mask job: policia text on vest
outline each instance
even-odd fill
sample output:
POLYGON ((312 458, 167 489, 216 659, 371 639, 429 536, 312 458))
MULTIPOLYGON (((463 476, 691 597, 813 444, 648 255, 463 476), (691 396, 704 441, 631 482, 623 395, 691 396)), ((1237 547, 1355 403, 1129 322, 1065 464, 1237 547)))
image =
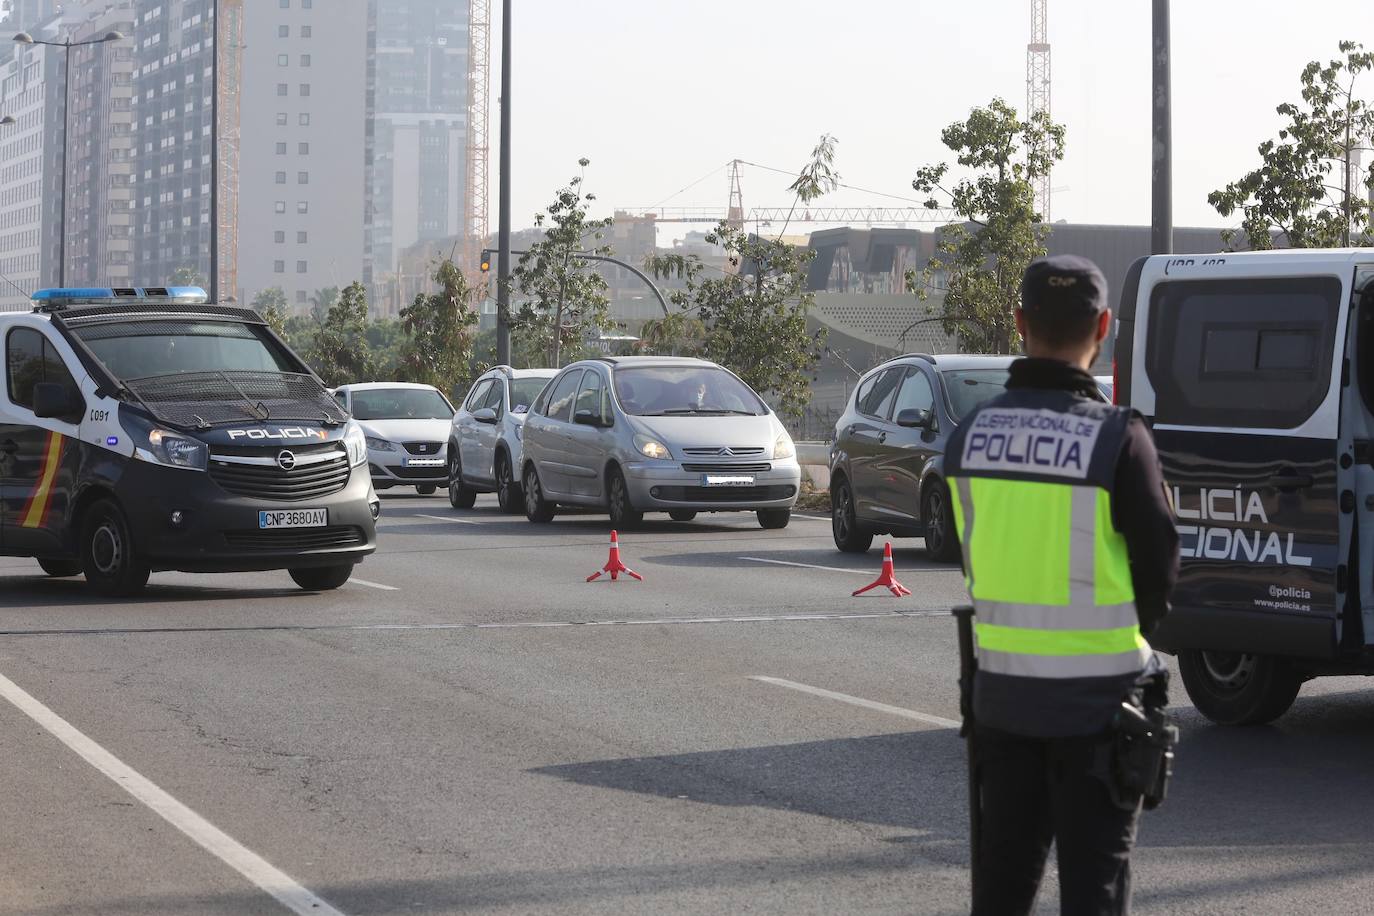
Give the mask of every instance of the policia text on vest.
POLYGON ((1104 276, 1086 259, 1062 256, 1035 260, 1025 271, 1015 319, 1029 357, 1012 364, 1005 393, 984 403, 963 420, 948 442, 945 467, 975 623, 960 645, 976 644, 970 717, 970 796, 975 828, 973 908, 975 916, 1012 916, 1032 910, 1051 843, 1057 848, 1063 914, 1118 914, 1130 910, 1130 855, 1143 798, 1161 798, 1171 732, 1162 720, 1164 670, 1145 638, 1166 611, 1178 569, 1178 538, 1152 439, 1138 414, 1103 403, 1089 369, 1111 327, 1104 276))

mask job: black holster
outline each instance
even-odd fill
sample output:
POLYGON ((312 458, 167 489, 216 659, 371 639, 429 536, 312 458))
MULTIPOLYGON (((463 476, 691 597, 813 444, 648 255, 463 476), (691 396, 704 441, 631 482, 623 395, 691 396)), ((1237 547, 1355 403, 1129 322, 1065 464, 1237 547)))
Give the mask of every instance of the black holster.
POLYGON ((1142 802, 1145 810, 1154 810, 1164 801, 1173 769, 1174 751, 1179 739, 1178 729, 1170 723, 1165 708, 1167 704, 1167 672, 1160 672, 1145 680, 1123 700, 1114 717, 1109 786, 1118 805, 1129 809, 1142 802))

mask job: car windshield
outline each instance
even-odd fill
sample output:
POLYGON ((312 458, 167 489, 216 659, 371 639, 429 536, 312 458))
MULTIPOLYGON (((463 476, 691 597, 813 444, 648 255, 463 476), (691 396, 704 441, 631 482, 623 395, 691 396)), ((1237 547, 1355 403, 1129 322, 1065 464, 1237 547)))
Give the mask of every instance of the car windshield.
POLYGON ((233 322, 164 320, 99 323, 75 329, 75 333, 116 379, 127 380, 168 375, 225 371, 259 371, 298 372, 302 371, 280 347, 259 333, 255 326, 233 322))
POLYGON ((510 406, 513 413, 526 413, 548 382, 554 376, 548 376, 519 378, 512 381, 510 387, 510 406))
POLYGON ((1008 368, 997 368, 947 371, 942 373, 945 380, 951 416, 957 422, 964 416, 984 402, 1004 391, 1009 372, 1008 368))
POLYGON ((454 413, 453 409, 437 390, 420 388, 377 388, 352 391, 352 415, 358 420, 418 419, 451 419, 454 413))
POLYGON ((619 402, 627 414, 645 416, 708 414, 739 414, 756 416, 767 414, 767 408, 752 390, 732 374, 718 367, 706 366, 652 366, 639 368, 618 368, 614 373, 614 385, 619 402))

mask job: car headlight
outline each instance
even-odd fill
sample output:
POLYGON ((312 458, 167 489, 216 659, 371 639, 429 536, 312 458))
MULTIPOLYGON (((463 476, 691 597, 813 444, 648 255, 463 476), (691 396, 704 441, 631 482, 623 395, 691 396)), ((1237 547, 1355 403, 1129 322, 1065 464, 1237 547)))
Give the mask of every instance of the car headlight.
POLYGON ((208 448, 205 443, 182 434, 158 428, 151 428, 146 435, 146 447, 137 448, 135 454, 143 460, 174 467, 199 470, 205 470, 208 462, 208 448))
POLYGON ((796 453, 794 444, 789 435, 785 432, 779 435, 774 444, 773 449, 773 460, 781 460, 794 458, 796 453))
POLYGON ((369 436, 364 437, 366 449, 381 451, 396 451, 395 447, 393 443, 387 440, 369 436))
POLYGON ((634 437, 634 444, 639 453, 648 458, 659 460, 672 460, 672 455, 668 448, 653 438, 641 434, 634 437))
POLYGON ((343 439, 351 466, 358 466, 367 462, 367 450, 372 440, 364 435, 360 427, 355 424, 350 424, 343 439))

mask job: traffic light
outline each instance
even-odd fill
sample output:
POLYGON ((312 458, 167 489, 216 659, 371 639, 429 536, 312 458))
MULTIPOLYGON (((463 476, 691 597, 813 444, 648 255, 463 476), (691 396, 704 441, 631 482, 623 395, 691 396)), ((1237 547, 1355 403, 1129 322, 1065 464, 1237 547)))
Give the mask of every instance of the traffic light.
POLYGON ((481 254, 480 267, 480 272, 487 273, 491 270, 491 250, 483 250, 481 254))

